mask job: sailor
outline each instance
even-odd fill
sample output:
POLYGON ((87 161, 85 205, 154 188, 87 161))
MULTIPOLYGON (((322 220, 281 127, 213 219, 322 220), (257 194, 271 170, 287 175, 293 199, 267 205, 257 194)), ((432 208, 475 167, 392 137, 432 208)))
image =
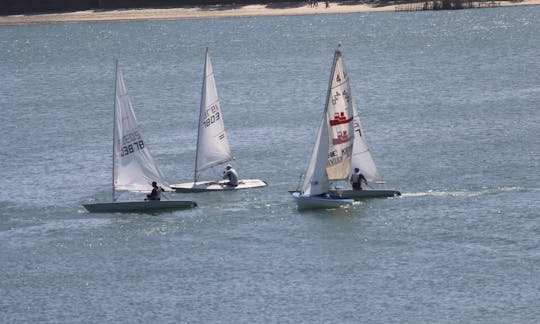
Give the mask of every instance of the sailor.
POLYGON ((359 173, 359 168, 355 168, 353 173, 350 178, 350 182, 352 185, 353 190, 363 190, 362 185, 362 180, 367 186, 367 180, 364 176, 363 174, 359 173))
POLYGON ((154 180, 152 183, 152 186, 153 188, 151 193, 147 195, 147 200, 155 200, 159 201, 161 198, 161 194, 164 190, 161 186, 160 188, 154 180))
POLYGON ((229 181, 225 184, 228 186, 236 187, 238 184, 238 175, 236 171, 234 170, 230 164, 229 163, 226 167, 226 168, 223 173, 223 179, 228 179, 229 181))

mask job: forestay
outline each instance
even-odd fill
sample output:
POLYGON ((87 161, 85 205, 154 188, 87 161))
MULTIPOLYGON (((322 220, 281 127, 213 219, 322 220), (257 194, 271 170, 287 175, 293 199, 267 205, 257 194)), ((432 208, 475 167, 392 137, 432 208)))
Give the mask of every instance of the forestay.
POLYGON ((224 126, 223 117, 221 111, 211 60, 207 48, 206 53, 203 81, 203 85, 199 119, 198 136, 195 171, 195 181, 197 181, 199 173, 208 168, 224 163, 233 159, 224 126))
POLYGON ((148 191, 152 189, 151 185, 152 181, 156 181, 158 185, 164 187, 168 186, 164 176, 154 160, 144 140, 135 115, 120 68, 117 61, 116 77, 113 150, 113 190, 148 191))

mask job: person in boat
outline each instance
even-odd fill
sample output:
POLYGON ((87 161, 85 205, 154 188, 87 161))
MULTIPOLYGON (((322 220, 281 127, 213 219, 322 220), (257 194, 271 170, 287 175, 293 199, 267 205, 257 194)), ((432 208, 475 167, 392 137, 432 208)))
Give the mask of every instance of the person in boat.
POLYGON ((147 200, 154 200, 159 201, 161 198, 161 194, 164 190, 162 187, 158 186, 156 182, 154 181, 153 180, 152 185, 153 188, 151 193, 147 195, 147 200))
POLYGON ((362 186, 362 182, 364 182, 367 186, 367 180, 362 173, 361 174, 359 168, 355 168, 353 173, 350 178, 350 182, 352 186, 353 190, 363 190, 362 186))
POLYGON ((232 167, 229 163, 226 167, 225 171, 223 173, 223 179, 227 179, 229 180, 225 185, 234 187, 238 186, 238 175, 236 171, 232 167))

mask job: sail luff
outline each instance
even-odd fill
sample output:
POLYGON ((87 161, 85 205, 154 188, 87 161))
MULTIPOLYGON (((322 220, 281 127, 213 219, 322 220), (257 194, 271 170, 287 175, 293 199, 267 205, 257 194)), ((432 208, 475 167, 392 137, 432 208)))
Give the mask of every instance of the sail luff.
POLYGON ((200 139, 202 122, 203 118, 203 114, 205 110, 206 104, 205 96, 206 90, 206 78, 207 72, 208 50, 208 46, 205 52, 205 61, 203 71, 203 83, 202 85, 201 96, 199 114, 199 118, 197 138, 196 156, 195 160, 194 173, 194 184, 198 179, 198 169, 199 149, 199 143, 200 139))
POLYGON ((113 134, 112 157, 112 201, 115 202, 116 200, 115 176, 116 174, 116 157, 115 153, 116 151, 116 146, 117 138, 116 140, 117 129, 116 116, 117 104, 116 100, 117 96, 118 80, 119 62, 116 59, 115 78, 115 87, 113 115, 113 134))

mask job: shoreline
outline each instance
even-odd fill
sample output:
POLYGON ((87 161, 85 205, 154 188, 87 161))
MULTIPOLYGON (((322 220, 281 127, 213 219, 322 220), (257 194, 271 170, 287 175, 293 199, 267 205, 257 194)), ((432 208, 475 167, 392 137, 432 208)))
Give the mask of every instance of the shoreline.
MULTIPOLYGON (((366 4, 357 4, 353 5, 330 2, 330 7, 326 8, 324 2, 321 1, 318 7, 311 7, 306 4, 289 7, 273 3, 239 6, 227 5, 149 9, 150 8, 137 9, 91 10, 61 13, 27 14, 0 16, 0 25, 20 25, 62 23, 95 22, 116 22, 140 20, 163 20, 186 19, 227 18, 242 17, 273 16, 348 13, 371 12, 397 12, 404 4, 380 6, 374 6, 366 4)), ((494 1, 498 7, 540 5, 540 0, 525 0, 520 2, 502 1, 494 1)), ((418 2, 419 6, 424 2, 418 2)))

